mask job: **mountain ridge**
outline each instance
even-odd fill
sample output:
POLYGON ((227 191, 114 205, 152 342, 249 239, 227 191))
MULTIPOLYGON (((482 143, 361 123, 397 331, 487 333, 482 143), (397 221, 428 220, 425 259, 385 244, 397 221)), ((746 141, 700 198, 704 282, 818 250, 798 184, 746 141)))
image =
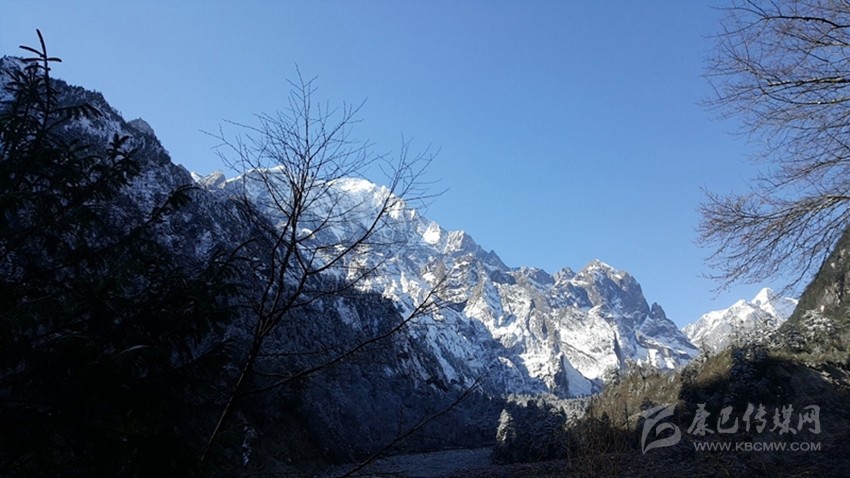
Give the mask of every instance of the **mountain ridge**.
MULTIPOLYGON (((607 370, 638 361, 669 369, 683 365, 697 352, 657 305, 647 303, 639 283, 629 274, 596 259, 577 272, 567 267, 552 274, 534 267, 508 267, 494 251, 485 251, 467 232, 446 230, 402 202, 391 209, 371 241, 367 255, 350 258, 366 269, 379 265, 381 273, 364 279, 356 293, 320 300, 288 318, 265 345, 266 354, 257 368, 262 373, 309 369, 393 329, 437 283, 442 285, 438 298, 443 307, 417 318, 386 340, 290 388, 283 387, 259 399, 263 421, 242 410, 238 416, 240 434, 255 429, 272 438, 298 432, 337 460, 365 456, 394 439, 399 431, 445 407, 474 386, 476 393, 453 412, 451 418, 431 424, 428 435, 414 444, 419 449, 478 444, 491 440, 506 396, 552 394, 564 398, 597 392, 607 370)), ((131 225, 147 219, 180 188, 190 201, 155 224, 157 242, 177 261, 200 260, 248 244, 241 252, 251 264, 241 278, 248 293, 257 288, 251 273, 264 270, 262 241, 254 241, 258 226, 242 219, 233 199, 245 192, 255 207, 265 211, 263 226, 279 224, 283 218, 249 172, 241 178, 226 179, 223 174, 194 175, 174 162, 156 136, 153 127, 141 119, 126 121, 99 94, 54 80, 61 104, 90 104, 102 113, 97 118, 71 121, 66 134, 100 146, 114 135, 123 136, 134 151, 139 170, 110 207, 114 223, 131 225)), ((344 235, 349 228, 365 227, 363 221, 389 190, 360 178, 341 180, 329 190, 347 214, 331 227, 320 228, 304 223, 297 237, 306 240, 317 234, 344 235)), ((234 363, 227 365, 221 383, 226 383, 251 339, 251 316, 241 316, 227 332, 234 343, 234 363)), ((0 59, 0 84, 4 68, 16 68, 0 59)))
MULTIPOLYGON (((506 350, 495 359, 512 370, 526 370, 530 377, 518 381, 509 393, 538 393, 544 390, 561 396, 587 395, 598 389, 606 369, 624 367, 628 361, 645 362, 661 368, 674 368, 684 365, 697 351, 666 316, 659 305, 647 303, 639 283, 628 273, 595 258, 577 272, 566 266, 553 275, 541 269, 528 267, 508 267, 494 251, 485 251, 466 231, 449 231, 402 203, 389 215, 376 241, 403 245, 401 254, 375 247, 370 253, 375 257, 357 258, 367 264, 381 262, 382 272, 360 284, 363 290, 378 291, 408 311, 440 277, 445 277, 446 287, 439 298, 451 306, 438 319, 456 330, 473 319, 506 350), (529 378, 542 380, 546 387, 528 387, 529 378)), ((345 201, 354 223, 383 201, 389 191, 362 178, 337 180, 341 193, 337 201, 345 201)), ((224 181, 218 172, 205 177, 195 174, 196 181, 210 189, 233 194, 244 192, 263 209, 265 192, 254 185, 249 174, 224 181)), ((447 332, 439 337, 442 344, 428 342, 437 355, 461 348, 463 337, 447 332)), ((477 363, 460 375, 485 372, 484 363, 477 363)), ((269 207, 264 210, 274 221, 281 221, 280 212, 269 207)), ((459 372, 452 367, 445 367, 446 376, 454 376, 459 372)))
POLYGON ((764 343, 792 314, 797 304, 797 299, 778 296, 769 288, 763 288, 749 301, 740 299, 729 307, 705 313, 695 321, 681 329, 696 346, 715 353, 720 351, 731 345, 749 343, 764 343))

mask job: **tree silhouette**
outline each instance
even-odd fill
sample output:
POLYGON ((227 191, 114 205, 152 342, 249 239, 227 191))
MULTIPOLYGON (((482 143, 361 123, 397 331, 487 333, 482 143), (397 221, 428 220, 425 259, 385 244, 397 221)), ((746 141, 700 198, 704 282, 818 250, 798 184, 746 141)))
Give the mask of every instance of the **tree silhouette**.
MULTIPOLYGON (((433 307, 442 281, 438 279, 403 318, 387 329, 360 341, 323 352, 324 359, 300 369, 276 370, 276 359, 286 354, 268 348, 268 341, 285 323, 322 301, 357 293, 357 288, 380 271, 382 264, 400 250, 404 239, 385 233, 387 222, 402 220, 409 211, 405 201, 423 199, 421 175, 432 158, 427 152, 409 158, 407 142, 395 160, 371 152, 369 144, 356 141, 350 137, 350 127, 355 123, 359 107, 344 105, 337 110, 315 102, 313 81, 304 79, 299 73, 298 81, 291 83, 288 108, 274 115, 260 115, 258 127, 233 123, 243 134, 228 137, 221 129, 214 137, 220 141, 218 152, 224 163, 241 172, 240 190, 234 197, 245 221, 253 226, 265 257, 254 266, 260 285, 250 306, 253 323, 248 333, 249 343, 238 375, 207 446, 211 447, 233 411, 235 402, 243 397, 273 390, 349 359, 357 353, 400 332, 412 320, 433 307), (344 183, 362 178, 372 167, 379 167, 386 173, 388 185, 365 199, 352 201, 344 183), (265 362, 261 376, 256 372, 260 362, 265 362)), ((315 350, 296 352, 305 355, 321 353, 315 350)))
POLYGON ((200 472, 198 464, 210 412, 203 407, 205 397, 215 394, 216 377, 225 357, 221 332, 234 315, 226 302, 234 293, 232 266, 221 253, 199 260, 174 257, 157 236, 156 227, 192 200, 189 189, 179 187, 159 206, 128 223, 118 196, 140 170, 131 138, 115 135, 108 144, 86 143, 92 138, 76 138, 68 128, 74 119, 97 119, 102 113, 90 104, 67 105, 60 86, 50 78, 50 65, 60 60, 49 56, 39 31, 40 49, 21 47, 34 55, 0 73, 10 75, 5 88, 8 99, 0 107, 0 431, 0 474, 7 476, 133 476, 191 475, 200 472))

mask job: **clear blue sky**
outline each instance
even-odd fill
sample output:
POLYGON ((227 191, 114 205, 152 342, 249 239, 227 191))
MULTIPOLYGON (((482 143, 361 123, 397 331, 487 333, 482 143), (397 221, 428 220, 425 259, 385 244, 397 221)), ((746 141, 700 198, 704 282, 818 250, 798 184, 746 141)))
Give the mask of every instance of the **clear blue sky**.
POLYGON ((754 295, 761 285, 742 285, 716 297, 713 282, 701 278, 707 253, 694 244, 702 187, 721 192, 743 189, 756 170, 746 159, 752 147, 734 133, 736 123, 720 121, 698 104, 712 93, 702 76, 720 13, 700 1, 282 1, 0 1, 0 54, 18 54, 18 44, 36 44, 35 28, 43 30, 51 53, 64 59, 54 75, 102 93, 128 120, 140 116, 150 123, 176 162, 204 174, 223 167, 210 149, 215 142, 199 130, 216 130, 221 120, 250 121, 252 114, 282 109, 296 63, 306 76, 317 76, 318 97, 333 103, 367 100, 353 136, 375 142, 379 151, 397 150, 402 134, 413 139, 413 150, 431 146, 440 150, 427 175, 448 191, 432 203, 425 214, 448 229, 465 229, 486 249, 494 249, 509 266, 534 265, 551 272, 567 266, 577 270, 596 257, 633 274, 642 285, 648 301, 660 303, 680 327, 708 311, 754 295))

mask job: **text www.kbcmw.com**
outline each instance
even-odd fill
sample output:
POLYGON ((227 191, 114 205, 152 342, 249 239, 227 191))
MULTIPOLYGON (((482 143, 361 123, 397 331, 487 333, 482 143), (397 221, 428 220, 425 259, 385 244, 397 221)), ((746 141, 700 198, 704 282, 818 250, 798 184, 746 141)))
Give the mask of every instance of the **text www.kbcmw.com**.
POLYGON ((695 441, 693 444, 696 451, 710 451, 708 452, 723 451, 764 452, 782 452, 786 451, 795 452, 816 452, 821 450, 821 442, 721 442, 695 441))

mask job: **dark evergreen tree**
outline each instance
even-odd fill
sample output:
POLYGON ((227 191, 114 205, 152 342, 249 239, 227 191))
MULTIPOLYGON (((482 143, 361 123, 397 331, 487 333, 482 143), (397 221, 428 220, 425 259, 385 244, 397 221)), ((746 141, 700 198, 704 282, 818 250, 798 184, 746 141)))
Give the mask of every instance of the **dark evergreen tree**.
POLYGON ((233 267, 224 253, 201 260, 174 256, 159 240, 156 227, 191 200, 190 188, 177 188, 163 205, 128 223, 117 197, 139 171, 128 137, 114 136, 108 145, 87 143, 92 140, 68 134, 68 125, 77 118, 97 118, 101 113, 90 104, 61 105, 49 67, 59 59, 48 56, 40 31, 41 48, 22 47, 35 56, 23 60, 23 67, 9 72, 13 77, 6 87, 9 99, 0 106, 0 476, 187 476, 198 473, 199 460, 213 412, 203 406, 215 392, 226 353, 222 330, 235 315, 227 303, 234 293, 233 267))

